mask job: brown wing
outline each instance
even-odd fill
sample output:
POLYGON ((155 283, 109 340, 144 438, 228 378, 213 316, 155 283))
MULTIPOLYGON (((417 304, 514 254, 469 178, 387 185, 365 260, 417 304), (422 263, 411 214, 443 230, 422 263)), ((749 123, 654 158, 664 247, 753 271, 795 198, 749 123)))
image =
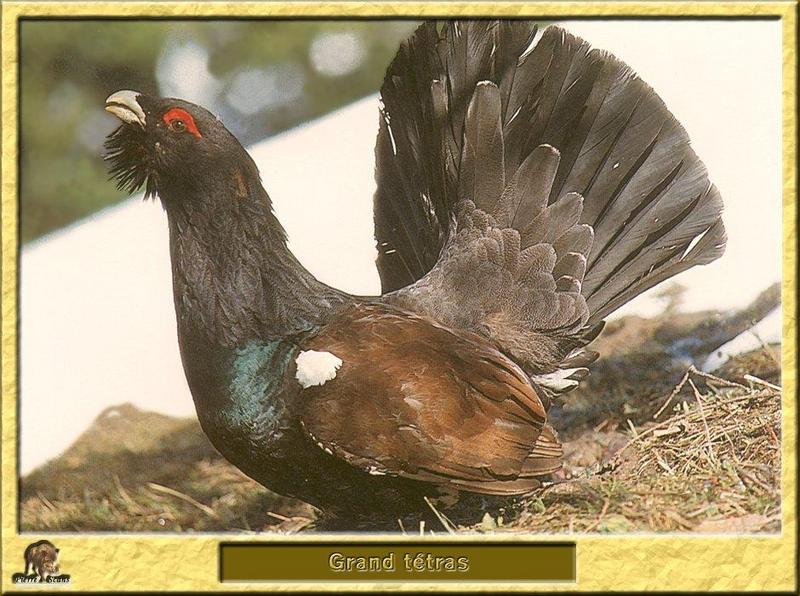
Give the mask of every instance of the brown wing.
POLYGON ((323 329, 302 349, 329 352, 343 361, 334 378, 324 384, 303 389, 301 419, 306 432, 323 448, 372 474, 388 474, 453 485, 470 491, 494 494, 520 494, 537 487, 535 477, 559 468, 560 447, 550 431, 542 433, 546 413, 538 395, 521 369, 481 337, 467 333, 455 333, 426 318, 384 305, 370 304, 353 307, 323 329), (536 448, 541 434, 541 449, 536 448))

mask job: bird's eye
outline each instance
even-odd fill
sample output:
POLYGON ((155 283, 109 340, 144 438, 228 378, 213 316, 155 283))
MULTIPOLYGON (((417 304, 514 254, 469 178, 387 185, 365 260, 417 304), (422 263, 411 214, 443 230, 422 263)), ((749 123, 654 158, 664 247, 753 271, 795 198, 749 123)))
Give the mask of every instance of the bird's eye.
POLYGON ((203 138, 191 114, 183 109, 175 107, 169 110, 163 115, 162 120, 172 132, 179 133, 187 132, 199 139, 203 138))

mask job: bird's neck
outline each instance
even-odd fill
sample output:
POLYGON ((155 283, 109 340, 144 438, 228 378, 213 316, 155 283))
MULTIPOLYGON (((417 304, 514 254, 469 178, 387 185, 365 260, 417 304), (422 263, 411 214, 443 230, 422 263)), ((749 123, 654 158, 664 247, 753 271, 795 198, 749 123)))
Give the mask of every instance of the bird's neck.
POLYGON ((160 191, 169 220, 174 296, 179 332, 183 339, 196 343, 206 340, 211 344, 232 347, 244 345, 255 340, 269 340, 313 329, 329 314, 330 309, 343 299, 342 295, 319 281, 301 265, 288 248, 285 232, 272 211, 270 199, 259 183, 250 182, 237 189, 240 181, 233 181, 233 188, 223 179, 221 183, 207 182, 201 191, 190 197, 170 195, 169 186, 160 191))

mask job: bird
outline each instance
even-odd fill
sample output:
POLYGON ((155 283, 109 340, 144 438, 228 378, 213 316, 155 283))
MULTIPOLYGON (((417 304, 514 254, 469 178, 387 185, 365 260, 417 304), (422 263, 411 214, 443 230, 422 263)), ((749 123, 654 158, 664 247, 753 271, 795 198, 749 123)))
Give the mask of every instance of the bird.
POLYGON ((424 21, 400 46, 381 85, 375 158, 374 224, 381 295, 355 296, 321 282, 293 256, 253 159, 214 113, 187 101, 122 89, 108 97, 105 109, 122 120, 104 144, 111 175, 121 189, 161 199, 168 222, 177 336, 184 371, 204 433, 225 458, 268 489, 313 504, 332 529, 385 528, 428 511, 432 502, 444 511, 471 511, 482 504, 525 498, 561 468, 563 448, 547 417, 551 407, 585 378, 598 353, 588 348, 611 313, 646 290, 694 266, 708 264, 724 254, 723 202, 684 130, 652 88, 621 60, 554 24, 543 28, 525 19, 424 21))

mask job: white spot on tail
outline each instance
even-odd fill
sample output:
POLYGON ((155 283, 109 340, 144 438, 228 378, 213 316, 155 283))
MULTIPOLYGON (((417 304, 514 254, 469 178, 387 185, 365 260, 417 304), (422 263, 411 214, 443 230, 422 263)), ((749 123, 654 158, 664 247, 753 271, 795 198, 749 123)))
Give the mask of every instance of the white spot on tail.
POLYGON ((697 244, 709 231, 711 228, 710 226, 701 233, 694 237, 684 251, 680 259, 682 261, 697 244))
POLYGON ((335 378, 337 371, 343 363, 343 361, 330 352, 323 352, 310 350, 300 352, 296 359, 297 368, 295 377, 304 389, 314 386, 320 386, 335 378))
POLYGON ((573 368, 569 369, 559 369, 556 371, 548 374, 532 376, 532 380, 544 386, 557 391, 564 391, 578 386, 579 381, 567 378, 578 370, 578 368, 573 368))

